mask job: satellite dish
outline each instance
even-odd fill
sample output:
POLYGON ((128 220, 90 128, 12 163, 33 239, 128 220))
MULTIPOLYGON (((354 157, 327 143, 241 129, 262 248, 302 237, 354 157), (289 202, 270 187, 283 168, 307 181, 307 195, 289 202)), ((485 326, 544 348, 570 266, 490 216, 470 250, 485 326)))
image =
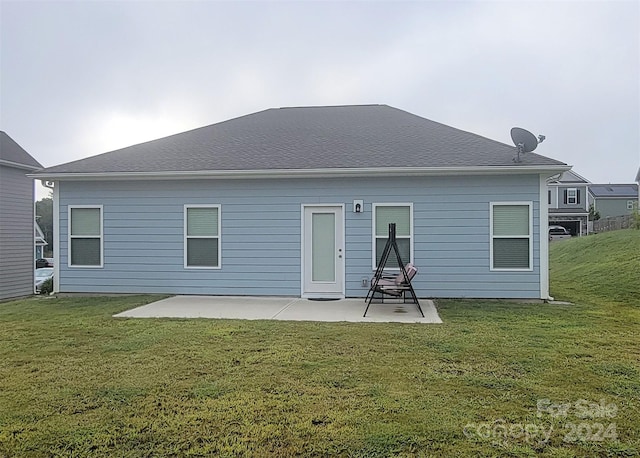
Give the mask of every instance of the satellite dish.
MULTIPOLYGON (((517 158, 513 158, 515 162, 520 162, 520 154, 531 152, 535 150, 539 142, 535 135, 528 131, 524 129, 517 127, 513 127, 511 130, 511 136, 512 140, 517 148, 518 152, 517 158)), ((544 141, 544 136, 540 136, 540 142, 544 141)))

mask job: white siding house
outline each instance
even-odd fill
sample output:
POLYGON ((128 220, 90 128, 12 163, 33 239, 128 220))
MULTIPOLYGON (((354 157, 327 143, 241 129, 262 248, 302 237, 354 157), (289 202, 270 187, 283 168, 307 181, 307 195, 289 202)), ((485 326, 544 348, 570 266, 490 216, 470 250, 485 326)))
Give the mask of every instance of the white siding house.
POLYGON ((0 131, 0 300, 34 294, 34 260, 35 256, 34 223, 34 179, 27 177, 27 174, 41 168, 40 164, 4 132, 0 131))
POLYGON ((280 295, 310 297, 365 297, 390 221, 397 224, 398 242, 406 262, 411 261, 420 269, 412 284, 420 297, 548 298, 547 179, 571 168, 564 163, 529 152, 516 164, 516 148, 382 105, 358 106, 272 109, 202 128, 40 171, 34 177, 55 182, 54 211, 58 232, 56 247, 56 291, 120 293, 131 292, 226 295, 280 295))

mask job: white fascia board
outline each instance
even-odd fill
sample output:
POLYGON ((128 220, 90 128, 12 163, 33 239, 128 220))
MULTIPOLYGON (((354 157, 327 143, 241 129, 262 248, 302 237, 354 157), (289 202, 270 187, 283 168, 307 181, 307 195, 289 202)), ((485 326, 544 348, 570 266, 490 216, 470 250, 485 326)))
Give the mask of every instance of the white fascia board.
POLYGON ((5 160, 0 159, 0 165, 3 165, 11 167, 31 171, 29 172, 34 172, 40 169, 39 167, 35 167, 33 166, 15 162, 11 161, 5 160))
POLYGON ((571 166, 560 165, 540 166, 517 166, 457 167, 395 167, 381 168, 301 169, 245 170, 213 171, 184 171, 162 172, 111 172, 89 173, 35 173, 28 175, 33 178, 52 181, 57 180, 72 181, 92 179, 101 180, 145 180, 170 179, 174 180, 187 179, 239 179, 262 178, 301 178, 308 177, 323 178, 356 177, 430 176, 463 175, 541 174, 551 175, 570 169, 571 166))

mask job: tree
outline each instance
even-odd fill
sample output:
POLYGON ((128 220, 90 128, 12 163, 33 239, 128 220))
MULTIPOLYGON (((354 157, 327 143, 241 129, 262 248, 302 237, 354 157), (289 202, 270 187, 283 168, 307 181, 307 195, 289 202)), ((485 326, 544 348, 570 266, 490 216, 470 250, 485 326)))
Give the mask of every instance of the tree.
POLYGON ((51 255, 53 250, 54 242, 53 217, 53 198, 48 197, 36 202, 36 220, 43 232, 44 237, 48 244, 45 248, 45 253, 51 255))
POLYGON ((599 220, 601 216, 600 216, 599 212, 595 210, 595 208, 593 204, 591 204, 589 208, 589 213, 588 217, 589 221, 595 221, 599 220))

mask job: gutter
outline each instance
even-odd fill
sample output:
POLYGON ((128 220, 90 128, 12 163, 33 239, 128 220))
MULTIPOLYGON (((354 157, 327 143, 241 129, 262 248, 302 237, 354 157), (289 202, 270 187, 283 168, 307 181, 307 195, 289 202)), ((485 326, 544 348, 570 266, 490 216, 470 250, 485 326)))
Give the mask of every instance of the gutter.
POLYGON ((425 167, 349 168, 297 169, 199 171, 128 172, 88 172, 70 173, 60 172, 56 173, 38 172, 27 175, 32 178, 49 181, 110 180, 147 180, 170 179, 174 180, 191 179, 239 179, 278 178, 327 178, 350 177, 390 177, 460 175, 491 175, 514 174, 557 174, 572 169, 567 165, 551 165, 547 166, 487 166, 465 167, 425 167))
POLYGON ((0 159, 0 165, 3 165, 16 168, 27 170, 34 172, 41 169, 42 167, 33 166, 6 160, 4 160, 0 159))

